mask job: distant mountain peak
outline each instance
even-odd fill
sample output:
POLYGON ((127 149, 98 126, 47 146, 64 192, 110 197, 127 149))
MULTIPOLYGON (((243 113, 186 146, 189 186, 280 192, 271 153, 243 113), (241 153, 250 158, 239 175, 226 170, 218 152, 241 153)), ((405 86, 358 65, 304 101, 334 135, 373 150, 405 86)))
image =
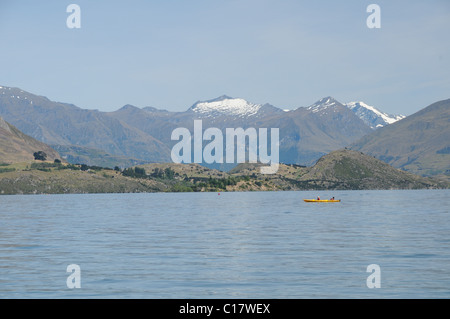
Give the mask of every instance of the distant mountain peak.
POLYGON ((325 110, 331 107, 342 106, 342 104, 332 97, 331 96, 327 96, 314 103, 314 104, 306 108, 314 113, 325 110))
POLYGON ((123 106, 120 110, 132 110, 139 109, 139 108, 135 106, 130 104, 127 104, 123 106))
POLYGON ((159 109, 155 107, 151 106, 147 106, 142 109, 145 111, 151 113, 169 113, 171 112, 165 109, 159 109))
POLYGON ((234 99, 234 98, 227 95, 222 95, 214 99, 206 101, 209 102, 213 102, 226 100, 230 100, 234 99))
POLYGON ((337 100, 330 96, 328 96, 323 98, 316 103, 319 103, 329 105, 334 105, 337 101, 337 100))
POLYGON ((369 126, 373 129, 376 129, 395 122, 404 118, 404 115, 394 115, 385 113, 380 110, 361 101, 351 102, 344 104, 349 108, 369 126))
POLYGON ((201 115, 207 117, 213 117, 223 115, 245 117, 256 115, 262 106, 263 105, 258 104, 254 104, 247 101, 241 98, 233 98, 226 95, 223 95, 219 97, 211 100, 204 101, 200 101, 195 104, 189 109, 201 115))

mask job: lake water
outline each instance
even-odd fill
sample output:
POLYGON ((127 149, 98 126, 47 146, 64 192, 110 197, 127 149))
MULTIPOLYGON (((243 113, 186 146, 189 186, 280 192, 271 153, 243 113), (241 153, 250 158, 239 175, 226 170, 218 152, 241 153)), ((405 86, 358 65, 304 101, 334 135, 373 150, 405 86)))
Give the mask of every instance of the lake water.
POLYGON ((450 298, 450 190, 419 190, 409 191, 258 192, 214 193, 175 193, 0 196, 0 298, 450 298), (79 264, 81 288, 68 289, 65 281, 71 273, 65 271, 69 264, 79 264), (371 264, 379 264, 381 288, 368 289, 366 281, 370 274, 366 267, 371 264), (314 198, 318 195, 325 199, 332 196, 342 199, 341 203, 304 203, 302 198, 314 198))

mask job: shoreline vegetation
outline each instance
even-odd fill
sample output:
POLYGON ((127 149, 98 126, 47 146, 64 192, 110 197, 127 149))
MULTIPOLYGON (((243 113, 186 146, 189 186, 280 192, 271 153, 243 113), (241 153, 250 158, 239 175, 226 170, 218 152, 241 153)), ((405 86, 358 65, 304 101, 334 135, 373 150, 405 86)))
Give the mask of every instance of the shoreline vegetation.
POLYGON ((280 164, 277 174, 265 175, 260 173, 260 164, 240 164, 228 172, 211 169, 195 164, 155 163, 135 166, 123 169, 116 167, 114 169, 83 164, 72 164, 39 160, 9 164, 0 162, 0 194, 55 194, 88 193, 129 193, 152 192, 221 192, 246 191, 328 190, 395 189, 441 189, 450 188, 449 180, 424 177, 394 168, 379 160, 356 151, 344 149, 332 152, 320 158, 314 166, 308 167, 291 164, 280 164))

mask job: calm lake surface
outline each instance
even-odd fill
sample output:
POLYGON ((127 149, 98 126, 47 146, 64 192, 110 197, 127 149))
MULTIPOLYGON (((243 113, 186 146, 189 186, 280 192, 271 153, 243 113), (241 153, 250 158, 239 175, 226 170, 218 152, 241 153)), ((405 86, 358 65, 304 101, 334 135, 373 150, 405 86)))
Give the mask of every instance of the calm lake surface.
POLYGON ((0 196, 0 298, 450 298, 450 190, 419 190, 413 191, 255 192, 221 193, 179 193, 0 196), (69 289, 65 281, 72 274, 66 270, 69 264, 78 264, 81 270, 81 288, 69 289), (366 282, 369 274, 366 267, 371 264, 379 264, 381 288, 368 289, 366 282), (304 203, 303 198, 316 198, 318 194, 323 198, 336 197, 341 203, 304 203))

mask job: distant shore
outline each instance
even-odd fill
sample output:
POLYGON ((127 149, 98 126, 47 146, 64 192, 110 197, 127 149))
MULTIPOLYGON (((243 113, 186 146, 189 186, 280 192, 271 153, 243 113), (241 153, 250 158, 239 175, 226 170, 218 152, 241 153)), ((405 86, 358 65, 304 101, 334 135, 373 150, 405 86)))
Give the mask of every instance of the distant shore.
POLYGON ((94 166, 35 161, 0 165, 0 194, 72 194, 95 193, 196 192, 272 191, 315 190, 410 189, 445 189, 450 187, 448 182, 419 176, 395 169, 386 164, 372 158, 368 159, 359 153, 352 151, 339 151, 323 157, 312 167, 280 164, 278 173, 265 175, 260 173, 258 164, 240 164, 228 173, 207 168, 197 164, 177 164, 169 163, 149 164, 123 169, 114 169, 94 166))

